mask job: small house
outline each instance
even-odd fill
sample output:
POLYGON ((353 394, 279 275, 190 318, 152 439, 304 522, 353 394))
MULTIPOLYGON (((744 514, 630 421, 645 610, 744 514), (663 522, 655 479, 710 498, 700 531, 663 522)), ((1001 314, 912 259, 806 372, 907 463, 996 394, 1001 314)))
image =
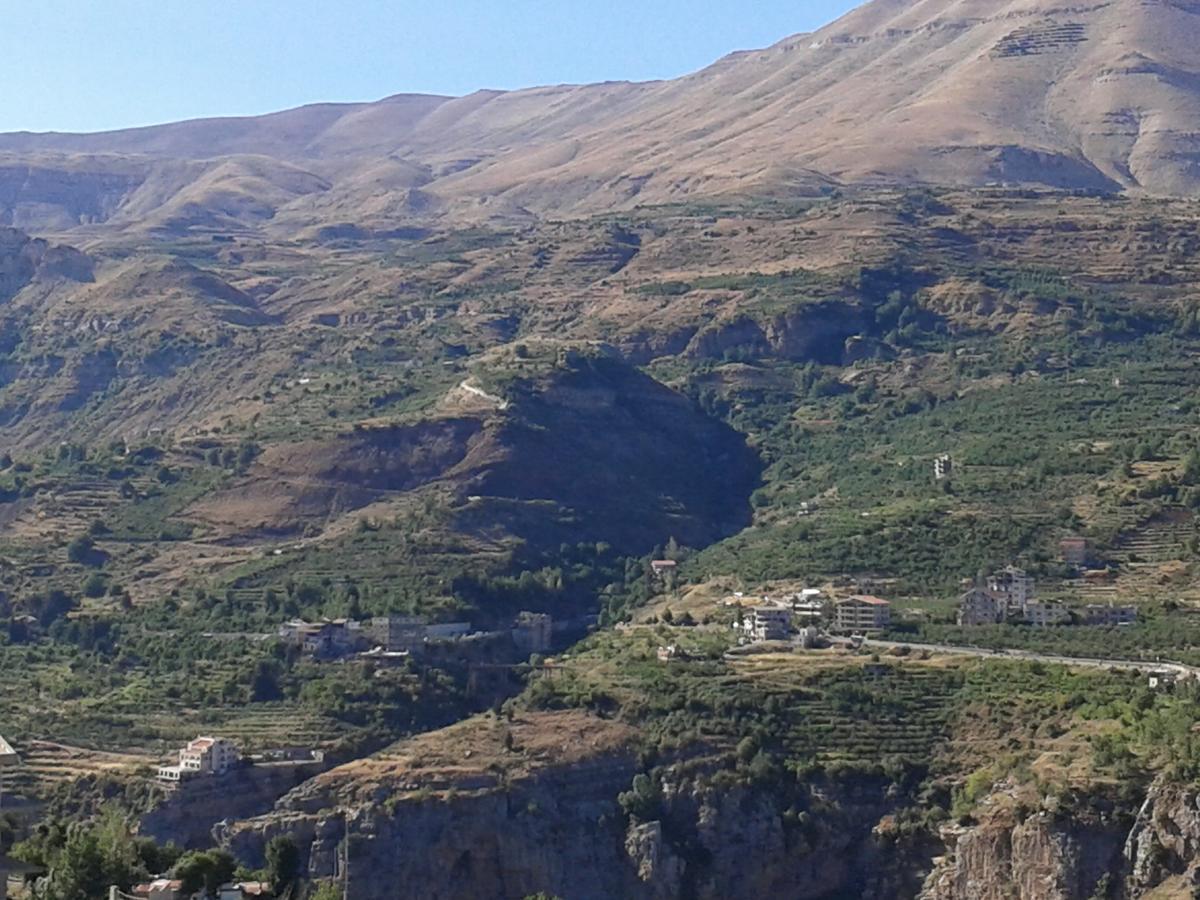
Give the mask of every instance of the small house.
POLYGON ((178 761, 176 765, 163 766, 158 769, 158 779, 169 785, 177 784, 194 777, 209 776, 224 776, 240 762, 240 754, 236 747, 227 739, 208 736, 201 736, 190 742, 178 752, 178 761))
POLYGON ((1047 627, 1069 623, 1071 617, 1069 608, 1060 603, 1036 601, 1030 601, 1024 605, 1022 616, 1025 622, 1033 627, 1047 627))
POLYGON ((0 900, 7 900, 8 881, 10 877, 23 877, 29 879, 35 876, 44 874, 44 870, 37 867, 4 855, 0 855, 0 900))
POLYGON ((1110 604, 1087 604, 1082 611, 1082 617, 1085 624, 1095 626, 1125 626, 1135 624, 1138 618, 1137 606, 1110 604))
POLYGON ((160 878, 148 883, 140 884, 133 887, 132 892, 133 897, 144 898, 148 900, 187 900, 184 890, 184 885, 182 881, 165 878, 160 878))
POLYGON ((826 618, 829 611, 829 604, 820 589, 808 588, 793 596, 791 603, 793 619, 798 625, 818 624, 826 618))
POLYGON ((976 626, 1001 623, 1006 620, 1008 613, 1007 597, 989 588, 974 586, 959 597, 958 626, 976 626))
POLYGON ((553 644, 553 618, 548 614, 524 611, 517 615, 512 631, 512 638, 518 649, 525 653, 544 653, 551 649, 553 644))
POLYGON ((1023 569, 1010 565, 991 575, 987 581, 987 589, 1002 598, 1007 606, 1006 613, 1012 615, 1023 609, 1028 602, 1035 598, 1035 581, 1023 569))
POLYGON ((790 611, 786 608, 771 606, 762 606, 754 608, 746 621, 746 628, 752 640, 758 642, 780 640, 786 640, 791 630, 791 618, 790 611))
POLYGON ((1085 538, 1077 536, 1072 536, 1060 540, 1060 553, 1064 563, 1078 569, 1086 568, 1089 562, 1091 554, 1089 541, 1085 538))
POLYGON ((953 477, 953 462, 952 457, 948 454, 942 454, 934 459, 934 474, 935 480, 939 482, 948 481, 953 477))

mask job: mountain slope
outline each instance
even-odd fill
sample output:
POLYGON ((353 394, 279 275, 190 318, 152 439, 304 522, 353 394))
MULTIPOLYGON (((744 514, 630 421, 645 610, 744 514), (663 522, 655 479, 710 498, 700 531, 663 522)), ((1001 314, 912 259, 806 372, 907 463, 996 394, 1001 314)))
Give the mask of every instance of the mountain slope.
MULTIPOLYGON (((0 150, 13 156, 0 171, 0 218, 16 220, 53 209, 95 220, 111 202, 68 203, 72 192, 23 177, 20 162, 33 153, 44 168, 47 153, 59 154, 59 167, 78 170, 77 154, 91 154, 89 168, 133 179, 131 157, 156 172, 164 161, 252 155, 303 167, 314 187, 328 179, 338 191, 336 203, 313 203, 310 190, 270 208, 284 229, 351 217, 365 205, 383 222, 468 210, 478 214, 541 212, 576 214, 705 196, 810 191, 834 179, 847 182, 1005 183, 1178 195, 1200 195, 1200 4, 1192 0, 1115 0, 1067 6, 1054 0, 1015 0, 997 5, 976 0, 876 0, 814 34, 792 37, 766 50, 735 54, 695 74, 669 82, 548 87, 514 92, 481 92, 457 99, 402 95, 371 104, 318 105, 255 118, 204 120, 102 135, 0 135, 0 150), (372 178, 383 159, 402 167, 404 178, 372 178)), ((216 226, 224 220, 194 214, 172 223, 216 226)), ((250 210, 236 221, 253 226, 263 218, 262 210, 250 210)), ((220 208, 226 195, 218 190, 210 203, 220 208)), ((205 166, 195 180, 211 178, 205 166)))

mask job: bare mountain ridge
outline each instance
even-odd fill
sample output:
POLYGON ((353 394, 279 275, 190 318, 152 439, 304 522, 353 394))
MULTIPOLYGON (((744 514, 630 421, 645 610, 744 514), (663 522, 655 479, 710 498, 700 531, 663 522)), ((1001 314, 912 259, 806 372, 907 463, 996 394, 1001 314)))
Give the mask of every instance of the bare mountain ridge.
POLYGON ((0 135, 0 217, 17 225, 62 227, 74 221, 174 228, 270 224, 283 231, 345 220, 378 224, 443 215, 511 216, 580 214, 705 197, 806 192, 833 183, 1009 184, 1200 196, 1200 3, 1195 0, 1115 0, 1069 3, 1058 0, 875 0, 818 32, 791 37, 765 50, 736 53, 699 72, 672 81, 547 87, 513 92, 485 91, 459 98, 401 95, 370 104, 316 105, 255 118, 202 120, 95 135, 0 135), (82 202, 53 173, 70 173, 86 194, 82 169, 105 188, 105 200, 82 202), (149 204, 144 184, 159 184, 149 204), (124 178, 132 184, 112 206, 124 178), (16 179, 31 167, 40 177, 16 179))

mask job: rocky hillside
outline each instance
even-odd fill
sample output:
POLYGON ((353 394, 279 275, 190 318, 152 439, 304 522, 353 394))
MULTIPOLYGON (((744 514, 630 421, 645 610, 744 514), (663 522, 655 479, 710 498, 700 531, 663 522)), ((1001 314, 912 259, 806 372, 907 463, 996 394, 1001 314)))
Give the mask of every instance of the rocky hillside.
MULTIPOLYGON (((342 883, 364 900, 397 896, 397 885, 421 884, 422 896, 441 898, 523 897, 538 893, 583 898, 868 898, 919 897, 923 900, 1080 900, 1188 896, 1200 861, 1194 788, 1165 776, 1151 782, 1139 770, 1116 778, 1093 746, 1096 732, 1111 734, 1112 722, 1055 708, 1055 689, 1090 689, 1099 702, 1140 690, 1140 678, 1007 669, 950 660, 890 659, 881 665, 826 651, 717 657, 723 637, 705 629, 667 629, 661 625, 590 640, 537 676, 523 696, 502 711, 408 740, 310 780, 283 798, 273 812, 235 824, 218 835, 239 857, 257 865, 270 839, 289 834, 297 841, 313 877, 342 883), (688 655, 668 663, 654 660, 654 641, 678 639, 688 655), (1023 710, 1016 718, 986 700, 1023 710)), ((1159 712, 1188 700, 1182 695, 1148 700, 1159 712)))
POLYGON ((224 537, 237 540, 302 533, 315 520, 336 533, 339 518, 388 518, 409 506, 414 494, 436 496, 450 507, 451 527, 497 543, 512 539, 546 550, 577 541, 606 542, 619 552, 640 555, 672 536, 691 547, 705 545, 742 528, 750 519, 749 496, 758 483, 761 464, 740 434, 701 413, 690 401, 600 350, 551 348, 554 359, 509 358, 504 376, 497 373, 498 359, 484 370, 495 383, 511 378, 495 395, 475 385, 479 375, 466 378, 443 398, 441 411, 410 425, 364 425, 326 438, 272 445, 242 477, 202 498, 183 515, 218 529, 224 537))
POLYGON ((442 217, 526 220, 530 213, 577 214, 732 195, 809 195, 839 183, 1007 184, 1179 196, 1200 194, 1197 69, 1193 49, 1200 41, 1200 10, 1189 0, 1117 0, 1068 8, 1045 0, 1007 0, 999 5, 968 0, 874 1, 815 33, 794 36, 764 50, 736 53, 693 75, 667 82, 541 88, 510 93, 483 92, 460 98, 397 96, 372 104, 312 106, 252 119, 208 120, 96 135, 0 135, 0 213, 5 221, 46 230, 104 221, 125 228, 271 228, 278 231, 371 218, 380 223, 442 217))

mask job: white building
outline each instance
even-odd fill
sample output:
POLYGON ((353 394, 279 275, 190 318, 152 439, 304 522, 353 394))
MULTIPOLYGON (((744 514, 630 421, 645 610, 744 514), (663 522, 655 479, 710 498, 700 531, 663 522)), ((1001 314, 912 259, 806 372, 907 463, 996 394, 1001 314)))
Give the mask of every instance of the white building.
POLYGON ((1090 604, 1085 606, 1083 610, 1083 619, 1085 624, 1097 626, 1122 626, 1136 624, 1138 617, 1138 611, 1135 606, 1110 604, 1090 604))
POLYGON ((819 624, 827 617, 830 605, 820 589, 808 588, 793 596, 791 603, 794 622, 799 625, 819 624))
POLYGON ((161 878, 148 883, 136 885, 132 888, 133 896, 150 900, 183 900, 186 896, 183 889, 183 881, 161 878))
POLYGON ((1006 600, 1008 614, 1013 615, 1023 611, 1027 603, 1035 598, 1035 581, 1023 569, 1010 565, 989 577, 987 584, 988 589, 1006 600))
POLYGON ((952 457, 948 454, 942 454, 935 458, 934 463, 934 473, 936 481, 942 481, 951 480, 953 473, 953 462, 952 457))
POLYGON ((223 776, 238 764, 240 755, 236 747, 227 739, 203 736, 192 741, 178 752, 178 761, 177 765, 160 767, 158 771, 158 778, 164 782, 177 783, 193 777, 206 776, 223 776))
POLYGON ((879 632, 887 629, 891 623, 890 602, 877 597, 868 595, 855 595, 835 602, 835 628, 840 632, 859 633, 879 632))
POLYGON ((744 627, 751 639, 757 642, 787 639, 791 629, 791 613, 787 608, 772 606, 761 606, 752 609, 749 616, 745 618, 744 627))
POLYGON ((1047 627, 1067 623, 1070 619, 1070 610, 1063 604, 1059 603, 1036 601, 1028 601, 1023 608, 1023 619, 1030 625, 1037 627, 1047 627))

